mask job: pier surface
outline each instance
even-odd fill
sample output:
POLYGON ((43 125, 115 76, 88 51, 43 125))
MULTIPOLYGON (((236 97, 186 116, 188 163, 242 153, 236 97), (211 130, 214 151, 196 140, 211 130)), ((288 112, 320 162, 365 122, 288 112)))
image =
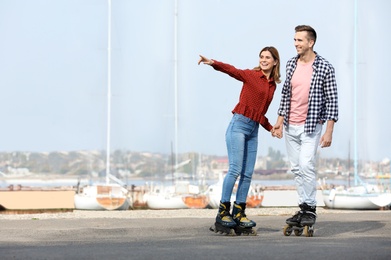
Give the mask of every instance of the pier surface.
POLYGON ((294 212, 296 208, 261 208, 248 210, 247 215, 257 223, 257 236, 241 236, 233 237, 218 235, 208 229, 213 224, 216 210, 212 209, 108 211, 78 211, 59 213, 25 214, 12 215, 0 214, 0 245, 1 259, 294 259, 298 258, 314 259, 389 259, 391 252, 391 211, 351 211, 319 209, 314 237, 296 236, 284 236, 282 230, 285 225, 285 219, 294 212))

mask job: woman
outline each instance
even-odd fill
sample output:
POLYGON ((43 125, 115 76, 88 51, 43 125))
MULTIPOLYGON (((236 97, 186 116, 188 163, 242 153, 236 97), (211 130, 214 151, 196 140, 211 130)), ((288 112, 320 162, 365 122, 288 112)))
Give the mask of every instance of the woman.
POLYGON ((229 170, 224 180, 222 194, 219 209, 216 218, 215 226, 210 229, 216 232, 223 232, 229 234, 238 233, 257 234, 252 228, 257 224, 253 221, 248 219, 245 213, 247 195, 249 190, 257 154, 258 138, 258 129, 260 123, 266 131, 271 131, 273 127, 269 122, 265 115, 272 100, 276 87, 276 83, 280 83, 280 61, 279 54, 276 48, 272 47, 264 47, 259 54, 259 66, 252 69, 238 69, 231 65, 207 58, 201 55, 198 64, 203 63, 211 66, 216 70, 223 72, 236 79, 243 82, 239 102, 232 111, 233 117, 228 127, 226 134, 226 140, 229 162, 229 170), (237 192, 236 199, 233 206, 232 214, 230 214, 231 203, 230 200, 233 188, 237 179, 240 175, 237 192))

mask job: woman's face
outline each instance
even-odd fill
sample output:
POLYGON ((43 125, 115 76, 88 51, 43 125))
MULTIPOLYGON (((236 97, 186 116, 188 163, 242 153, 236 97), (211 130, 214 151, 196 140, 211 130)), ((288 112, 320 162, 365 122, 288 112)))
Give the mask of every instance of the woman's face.
POLYGON ((271 53, 269 52, 271 51, 262 51, 260 57, 260 61, 259 61, 261 69, 265 72, 270 72, 276 64, 276 62, 271 53))

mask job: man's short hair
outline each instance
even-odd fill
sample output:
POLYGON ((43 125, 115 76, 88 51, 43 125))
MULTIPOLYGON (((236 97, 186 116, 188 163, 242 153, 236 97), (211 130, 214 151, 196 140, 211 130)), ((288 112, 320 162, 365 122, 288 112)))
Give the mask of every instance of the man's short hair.
POLYGON ((299 32, 306 31, 309 39, 312 39, 314 41, 314 45, 315 44, 317 36, 316 32, 311 26, 307 25, 299 25, 295 27, 295 32, 299 32))

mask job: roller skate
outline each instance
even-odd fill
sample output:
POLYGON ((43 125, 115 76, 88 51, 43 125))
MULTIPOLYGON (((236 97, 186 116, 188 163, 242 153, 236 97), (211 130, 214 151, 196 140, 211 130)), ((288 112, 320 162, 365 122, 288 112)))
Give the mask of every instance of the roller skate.
POLYGON ((237 203, 235 201, 234 204, 232 213, 232 217, 234 221, 235 221, 237 225, 235 228, 235 233, 238 235, 249 235, 256 236, 257 234, 256 230, 252 227, 256 227, 256 223, 252 220, 248 219, 245 213, 246 203, 235 204, 237 203))
POLYGON ((235 233, 236 222, 232 219, 232 217, 230 214, 230 209, 231 203, 229 202, 220 202, 219 210, 216 219, 215 223, 209 228, 211 232, 212 231, 216 233, 233 236, 237 235, 235 233))
POLYGON ((283 232, 285 236, 290 236, 292 232, 293 231, 296 236, 300 236, 304 233, 305 237, 313 237, 314 232, 314 228, 313 225, 315 224, 317 215, 316 214, 316 206, 310 206, 305 203, 304 203, 300 205, 299 206, 301 210, 295 213, 296 214, 286 220, 287 225, 284 227, 283 232))

